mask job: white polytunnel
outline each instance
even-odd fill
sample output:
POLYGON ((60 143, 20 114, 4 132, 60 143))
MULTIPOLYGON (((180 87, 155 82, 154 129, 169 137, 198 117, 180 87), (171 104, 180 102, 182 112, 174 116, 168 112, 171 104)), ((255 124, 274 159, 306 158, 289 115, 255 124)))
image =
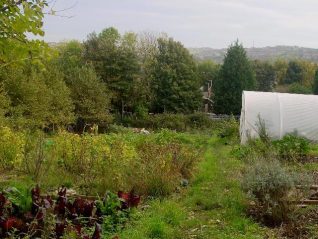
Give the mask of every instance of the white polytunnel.
POLYGON ((263 122, 270 137, 274 139, 279 139, 289 133, 296 133, 299 135, 311 140, 318 140, 318 96, 314 95, 292 94, 285 93, 265 92, 244 91, 242 95, 242 105, 240 123, 240 129, 241 143, 243 144, 247 142, 249 138, 256 138, 259 136, 258 131, 260 120, 263 122))

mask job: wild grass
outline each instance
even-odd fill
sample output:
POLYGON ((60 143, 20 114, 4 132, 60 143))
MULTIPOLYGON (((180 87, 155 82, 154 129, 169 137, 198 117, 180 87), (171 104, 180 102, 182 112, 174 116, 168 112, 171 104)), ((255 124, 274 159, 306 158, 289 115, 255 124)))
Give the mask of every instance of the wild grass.
POLYGON ((96 194, 102 195, 108 190, 115 192, 119 190, 129 191, 134 189, 137 194, 158 197, 166 196, 174 192, 182 179, 190 179, 198 163, 201 159, 206 136, 200 136, 184 133, 178 133, 166 130, 148 135, 136 134, 132 132, 128 133, 92 135, 88 134, 80 135, 64 132, 60 132, 52 136, 48 136, 42 133, 16 133, 7 128, 0 128, 4 132, 0 136, 0 140, 5 140, 6 144, 1 144, 0 151, 0 169, 5 170, 5 174, 20 175, 20 178, 32 178, 33 184, 40 184, 43 190, 53 190, 62 185, 71 187, 80 193, 95 195, 96 194))
POLYGON ((235 238, 264 238, 266 231, 250 219, 246 217, 245 211, 247 202, 246 197, 240 186, 239 178, 241 177, 240 169, 245 166, 243 162, 230 156, 231 147, 226 145, 214 136, 209 142, 208 149, 205 155, 205 159, 200 163, 198 171, 188 190, 184 191, 180 194, 161 202, 157 201, 154 207, 152 206, 141 213, 140 219, 134 223, 120 235, 120 238, 218 238, 222 239, 226 238, 230 239, 235 238), (167 211, 172 211, 172 213, 183 212, 185 215, 178 217, 177 223, 173 226, 164 219, 167 211), (149 227, 154 234, 149 233, 149 227), (170 204, 175 205, 169 209, 170 204))

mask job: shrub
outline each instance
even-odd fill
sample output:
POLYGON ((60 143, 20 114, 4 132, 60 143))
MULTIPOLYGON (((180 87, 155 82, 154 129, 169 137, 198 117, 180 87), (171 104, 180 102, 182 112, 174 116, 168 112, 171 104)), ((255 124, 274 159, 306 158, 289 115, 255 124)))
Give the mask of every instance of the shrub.
POLYGON ((266 223, 272 223, 276 225, 282 222, 291 220, 296 207, 294 204, 290 203, 290 200, 296 200, 301 197, 295 187, 297 185, 302 185, 307 186, 310 184, 310 180, 304 175, 289 172, 281 166, 280 162, 276 160, 269 161, 263 159, 251 165, 245 173, 243 178, 242 185, 243 189, 251 196, 255 199, 256 203, 259 208, 260 212, 259 218, 266 223))
POLYGON ((232 118, 222 121, 222 123, 219 127, 218 131, 220 132, 218 133, 221 138, 224 138, 228 140, 237 142, 239 139, 239 123, 234 117, 230 117, 232 118))
POLYGON ((296 82, 297 83, 293 83, 289 86, 288 93, 301 94, 313 94, 313 91, 311 87, 308 87, 296 82))
POLYGON ((276 158, 277 154, 275 149, 271 143, 272 142, 266 143, 260 139, 256 139, 254 140, 249 140, 247 144, 245 145, 239 145, 234 147, 232 151, 232 154, 237 158, 241 160, 249 161, 253 161, 261 157, 262 158, 276 158))
POLYGON ((145 115, 145 114, 141 117, 139 113, 133 116, 127 116, 122 119, 117 116, 117 122, 130 127, 145 128, 153 130, 157 130, 166 129, 175 130, 179 132, 195 130, 201 130, 208 129, 213 127, 213 122, 206 113, 195 113, 186 115, 182 114, 171 114, 167 113, 150 115, 149 114, 145 115))
POLYGON ((179 180, 182 178, 190 178, 196 162, 198 161, 199 155, 194 151, 187 147, 183 147, 179 144, 174 143, 168 144, 157 144, 153 142, 147 142, 140 144, 137 148, 137 152, 140 160, 132 162, 133 167, 129 167, 133 170, 132 178, 127 180, 134 182, 134 186, 139 193, 159 197, 171 194, 179 184, 179 180))
POLYGON ((308 140, 302 137, 300 137, 294 134, 289 134, 284 136, 281 140, 274 141, 273 143, 277 151, 280 158, 288 160, 297 160, 302 158, 308 155, 309 149, 309 145, 310 145, 308 140))
POLYGON ((120 231, 125 223, 129 220, 130 209, 120 210, 117 209, 121 207, 121 202, 117 195, 107 192, 106 196, 104 200, 99 200, 95 202, 98 210, 103 216, 103 225, 102 223, 103 230, 103 234, 106 235, 111 235, 120 231))
POLYGON ((190 114, 186 116, 187 118, 187 127, 189 127, 191 129, 207 129, 212 127, 213 125, 213 121, 204 113, 198 113, 200 112, 196 113, 190 114))
POLYGON ((182 178, 188 179, 190 178, 201 155, 201 148, 207 138, 200 138, 184 133, 178 133, 167 130, 163 130, 158 133, 146 135, 130 133, 91 135, 87 134, 79 135, 66 132, 61 132, 49 137, 41 133, 26 134, 14 133, 6 128, 7 133, 0 136, 6 139, 5 143, 0 145, 0 166, 16 170, 31 177, 37 183, 41 184, 44 189, 51 189, 61 185, 68 185, 76 188, 77 192, 93 194, 103 193, 107 190, 114 191, 122 190, 129 191, 135 187, 136 193, 158 197, 171 194, 176 188, 182 178), (19 138, 23 139, 21 146, 17 143, 19 138))
POLYGON ((0 168, 4 170, 11 170, 20 166, 23 160, 23 157, 25 141, 24 135, 22 133, 14 132, 11 129, 7 127, 0 127, 0 168))

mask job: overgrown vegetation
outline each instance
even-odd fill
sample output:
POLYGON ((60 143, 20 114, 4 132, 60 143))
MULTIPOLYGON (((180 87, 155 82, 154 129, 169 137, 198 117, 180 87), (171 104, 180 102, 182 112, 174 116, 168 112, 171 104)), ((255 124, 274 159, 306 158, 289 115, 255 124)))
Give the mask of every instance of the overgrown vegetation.
POLYGON ((82 192, 93 194, 99 193, 101 195, 107 190, 117 191, 122 190, 128 191, 134 189, 138 194, 154 196, 163 196, 171 194, 179 184, 180 179, 190 179, 197 164, 200 160, 205 139, 185 134, 179 134, 164 130, 158 133, 149 135, 133 134, 135 133, 103 135, 79 135, 63 132, 57 134, 51 137, 47 137, 42 133, 34 134, 17 134, 7 128, 1 128, 3 134, 0 135, 2 141, 7 143, 1 145, 0 151, 1 159, 1 169, 10 172, 33 178, 33 180, 49 190, 61 185, 69 185, 82 192))
POLYGON ((313 184, 317 184, 317 145, 294 134, 285 135, 282 139, 273 141, 266 132, 265 124, 260 120, 259 139, 249 141, 247 145, 239 145, 238 123, 234 116, 226 120, 211 120, 210 116, 201 112, 203 108, 219 113, 238 116, 241 105, 241 95, 243 90, 279 91, 304 94, 317 93, 317 65, 298 60, 268 62, 250 61, 243 46, 237 41, 229 47, 223 64, 219 65, 209 62, 197 62, 182 44, 164 35, 126 33, 121 34, 111 26, 98 33, 92 32, 84 42, 72 41, 50 46, 39 40, 30 40, 27 35, 43 35, 43 9, 50 3, 46 1, 25 0, 21 1, 2 1, 0 12, 0 180, 0 234, 2 238, 72 238, 76 239, 131 238, 316 238, 317 206, 303 208, 307 198, 317 197, 317 192, 311 193, 313 184), (76 195, 74 200, 68 200, 67 190, 76 195), (143 210, 130 210, 141 202, 143 210), (51 198, 60 186, 57 198, 51 198), (265 226, 277 228, 272 230, 265 226))

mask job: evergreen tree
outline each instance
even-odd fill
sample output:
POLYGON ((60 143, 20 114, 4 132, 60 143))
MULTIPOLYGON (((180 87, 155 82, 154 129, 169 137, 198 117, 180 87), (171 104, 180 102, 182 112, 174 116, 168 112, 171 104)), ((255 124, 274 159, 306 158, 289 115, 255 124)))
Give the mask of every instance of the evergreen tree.
POLYGON ((160 38, 158 41, 158 52, 156 56, 156 60, 154 65, 153 78, 153 88, 155 96, 154 108, 156 112, 190 113, 198 109, 201 103, 202 96, 200 92, 200 83, 195 62, 187 49, 179 42, 174 41, 173 39, 166 39, 160 38))
POLYGON ((250 63, 246 55, 246 52, 241 44, 237 41, 232 45, 230 46, 227 52, 222 66, 220 72, 219 77, 217 81, 214 85, 215 92, 214 97, 214 109, 216 113, 227 114, 240 114, 242 99, 242 90, 251 90, 255 89, 255 75, 252 68, 250 63))

